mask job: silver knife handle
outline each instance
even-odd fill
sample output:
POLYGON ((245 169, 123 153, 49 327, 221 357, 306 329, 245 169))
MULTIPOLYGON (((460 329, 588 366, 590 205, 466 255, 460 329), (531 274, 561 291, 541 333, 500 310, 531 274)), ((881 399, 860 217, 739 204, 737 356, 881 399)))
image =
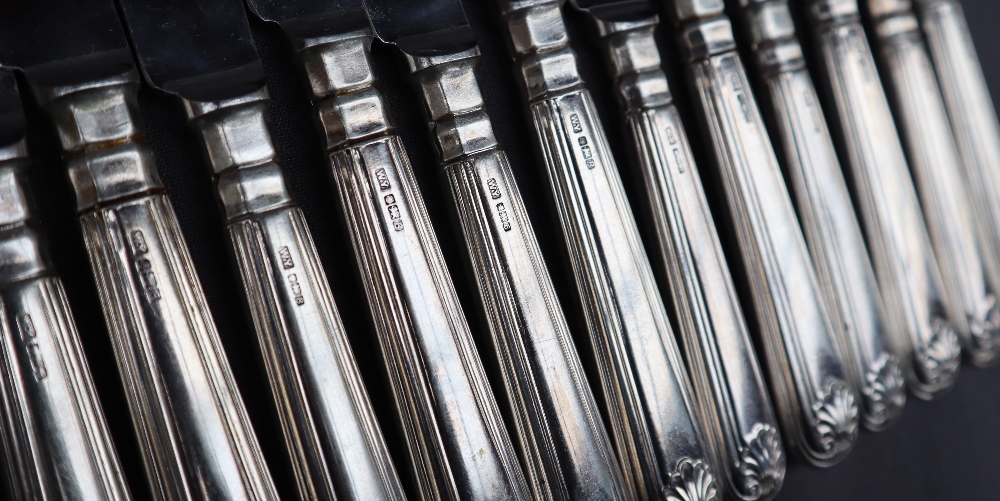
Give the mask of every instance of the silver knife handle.
POLYGON ((24 140, 0 148, 0 268, 0 402, 2 408, 3 425, 0 434, 2 438, 8 484, 15 500, 58 499, 81 501, 91 499, 123 501, 131 499, 85 359, 74 320, 61 283, 48 259, 21 170, 28 161, 24 140))
POLYGON ((690 383, 659 292, 593 102, 577 70, 576 57, 569 45, 558 1, 543 0, 528 2, 501 2, 502 15, 508 26, 510 46, 520 73, 567 247, 600 372, 601 388, 612 426, 611 430, 624 476, 641 499, 691 496, 691 479, 700 477, 717 492, 708 449, 703 438, 690 383))
POLYGON ((441 153, 442 170, 451 192, 455 217, 466 244, 468 260, 498 360, 508 406, 533 495, 538 499, 563 500, 621 500, 630 499, 552 283, 505 154, 496 141, 474 70, 475 59, 467 59, 427 70, 416 78, 426 92, 431 84, 441 94, 423 93, 441 153), (455 137, 477 137, 476 143, 451 140, 455 137))
POLYGON ((271 500, 277 497, 223 350, 171 204, 162 189, 149 148, 142 142, 143 134, 136 101, 137 77, 132 71, 120 77, 70 88, 39 90, 44 105, 55 121, 77 197, 82 229, 112 340, 149 480, 155 498, 173 501, 185 499, 224 500, 271 500))
POLYGON ((378 335, 420 496, 424 500, 459 500, 526 499, 531 497, 461 308, 407 156, 398 137, 392 134, 379 90, 373 88, 374 78, 369 58, 370 32, 355 32, 309 44, 300 53, 312 91, 315 108, 327 140, 332 170, 378 335))
POLYGON ((597 22, 597 27, 625 117, 626 125, 639 161, 639 173, 659 247, 659 265, 665 269, 689 367, 706 427, 706 436, 716 454, 716 468, 726 480, 730 494, 745 501, 770 499, 782 488, 787 457, 778 431, 778 425, 715 227, 693 155, 661 65, 660 54, 653 34, 658 21, 653 17, 639 22, 597 22))
POLYGON ((220 102, 185 102, 190 122, 199 135, 221 201, 269 379, 300 496, 305 499, 337 499, 360 500, 401 499, 403 494, 365 389, 304 216, 287 189, 264 115, 268 92, 263 88, 239 98, 220 102))
POLYGON ((826 298, 843 352, 849 354, 854 381, 863 396, 862 421, 871 430, 885 429, 900 416, 906 397, 904 378, 873 270, 826 121, 819 104, 819 98, 805 64, 801 46, 798 42, 787 0, 751 4, 745 8, 744 20, 749 25, 757 66, 765 81, 780 143, 786 167, 790 175, 800 218, 821 286, 826 298))
MULTIPOLYGON (((704 1, 698 4, 706 10, 698 17, 677 17, 690 78, 703 110, 700 117, 715 152, 716 167, 724 186, 752 296, 776 403, 785 430, 797 452, 815 465, 830 465, 843 459, 852 448, 858 433, 858 403, 849 368, 844 365, 808 250, 746 74, 735 45, 730 21, 724 16, 721 1, 708 10, 704 1)), ((675 6, 684 15, 683 0, 675 0, 675 6)))
POLYGON ((1000 290, 1000 285, 994 281, 1000 274, 1000 182, 1000 124, 960 4, 953 0, 919 0, 915 2, 929 51, 948 113, 964 169, 965 179, 975 210, 974 218, 980 232, 980 245, 993 290, 1000 290))
POLYGON ((960 159, 933 68, 922 41, 921 34, 910 0, 865 0, 874 23, 874 31, 880 50, 888 93, 911 168, 943 279, 945 306, 962 342, 964 350, 974 364, 984 366, 1000 360, 1000 306, 991 284, 1000 280, 987 281, 966 185, 962 177, 960 159))
POLYGON ((960 348, 956 333, 948 321, 941 298, 941 280, 915 190, 887 100, 860 19, 856 0, 814 0, 809 9, 823 62, 820 69, 826 73, 827 96, 837 113, 830 117, 844 149, 845 168, 850 169, 874 268, 888 314, 888 320, 904 359, 910 390, 922 398, 931 398, 947 391, 953 384, 960 366, 960 348))

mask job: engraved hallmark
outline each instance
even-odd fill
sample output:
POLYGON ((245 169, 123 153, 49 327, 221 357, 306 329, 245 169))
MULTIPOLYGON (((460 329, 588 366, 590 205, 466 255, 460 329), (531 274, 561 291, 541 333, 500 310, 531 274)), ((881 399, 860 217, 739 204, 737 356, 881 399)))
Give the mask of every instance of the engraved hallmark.
POLYGON ((140 279, 144 291, 148 301, 152 302, 161 299, 161 294, 158 285, 158 281, 152 263, 148 258, 144 257, 149 251, 143 232, 137 229, 130 234, 130 240, 134 255, 133 262, 140 279))
POLYGON ((18 328, 21 334, 22 341, 30 363, 32 371, 36 381, 40 381, 47 376, 47 372, 45 364, 37 339, 37 332, 31 317, 29 313, 23 313, 17 316, 17 320, 18 328))

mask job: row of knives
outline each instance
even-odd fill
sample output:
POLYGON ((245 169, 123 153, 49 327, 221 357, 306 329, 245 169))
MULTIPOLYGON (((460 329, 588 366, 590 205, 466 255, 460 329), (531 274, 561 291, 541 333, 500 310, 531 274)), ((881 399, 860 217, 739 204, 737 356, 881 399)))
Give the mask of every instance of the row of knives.
POLYGON ((929 400, 952 388, 963 357, 981 367, 1000 360, 1000 127, 957 0, 569 0, 494 0, 531 122, 586 332, 572 336, 506 155, 494 132, 475 70, 479 49, 460 0, 247 0, 250 14, 279 25, 292 42, 309 94, 377 336, 395 415, 407 464, 394 464, 370 403, 384 391, 364 385, 306 221, 287 186, 268 125, 265 74, 240 0, 18 0, 0 10, 0 216, 0 434, 9 487, 15 499, 130 499, 61 282, 50 262, 23 175, 30 162, 19 82, 52 121, 76 196, 79 219, 152 497, 162 500, 266 500, 278 498, 146 137, 136 98, 141 83, 176 96, 202 149, 224 216, 299 496, 311 500, 401 500, 405 479, 420 500, 767 500, 780 491, 789 457, 828 467, 851 451, 860 426, 881 431, 898 419, 909 392, 929 400), (375 38, 398 48, 425 113, 481 322, 483 339, 473 337, 414 176, 412 166, 380 93, 370 54, 375 38), (629 166, 616 164, 562 19, 569 7, 584 12, 613 86, 629 141, 629 166), (654 33, 661 15, 681 53, 699 129, 689 136, 675 106, 654 33), (727 263, 701 174, 719 184, 736 247, 727 263), (619 172, 636 176, 641 204, 630 206, 619 172), (699 164, 689 138, 698 135, 711 155, 699 164), (647 254, 635 217, 655 236, 647 254))

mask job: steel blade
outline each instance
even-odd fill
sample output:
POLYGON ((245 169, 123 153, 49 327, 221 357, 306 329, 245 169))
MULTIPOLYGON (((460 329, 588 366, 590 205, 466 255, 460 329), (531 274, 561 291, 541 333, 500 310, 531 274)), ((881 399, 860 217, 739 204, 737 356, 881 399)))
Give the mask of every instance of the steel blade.
POLYGON ((656 14, 655 9, 650 0, 570 0, 571 4, 577 9, 588 13, 598 19, 608 22, 621 22, 648 19, 656 14))
POLYGON ((429 56, 453 53, 468 49, 476 45, 475 36, 468 22, 461 0, 364 0, 376 35, 384 42, 394 44, 402 51, 413 56, 429 56))
POLYGON ((243 5, 237 0, 120 0, 126 23, 142 70, 148 82, 154 87, 192 101, 216 101, 245 95, 264 86, 265 74, 254 45, 243 5))
POLYGON ((0 10, 0 65, 9 69, 22 69, 33 84, 46 87, 68 85, 104 78, 127 71, 133 64, 127 41, 112 0, 9 0, 0 10))
POLYGON ((258 17, 265 21, 278 23, 289 36, 300 39, 320 37, 349 32, 365 28, 370 25, 363 0, 246 0, 250 8, 258 17))

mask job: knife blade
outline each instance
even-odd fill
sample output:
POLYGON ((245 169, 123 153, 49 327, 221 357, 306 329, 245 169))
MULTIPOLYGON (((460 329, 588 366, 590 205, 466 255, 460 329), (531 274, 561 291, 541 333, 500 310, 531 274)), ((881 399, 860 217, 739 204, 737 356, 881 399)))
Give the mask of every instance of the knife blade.
POLYGON ((712 148, 714 164, 724 188, 750 292, 750 301, 756 311, 758 334, 788 446, 814 465, 826 466, 839 462, 850 452, 858 434, 858 399, 849 368, 845 365, 809 253, 744 67, 738 55, 730 21, 725 14, 722 0, 674 0, 662 2, 677 29, 695 98, 701 105, 697 116, 712 148))
POLYGON ((836 112, 827 117, 852 182, 876 275, 888 314, 891 329, 905 355, 903 361, 911 393, 925 399, 941 395, 953 386, 960 367, 961 350, 956 332, 950 324, 942 299, 941 278, 904 153, 860 18, 856 0, 814 0, 806 6, 821 63, 816 68, 823 76, 816 83, 821 86, 822 96, 836 112))
MULTIPOLYGON (((502 150, 491 149, 458 165, 446 166, 443 172, 453 195, 452 202, 467 247, 473 285, 477 289, 506 391, 500 400, 514 418, 515 437, 533 494, 538 499, 621 499, 625 493, 611 448, 546 269, 502 150), (498 218, 496 204, 505 208, 506 223, 498 218)), ((345 212, 351 219, 379 216, 366 224, 390 227, 382 211, 370 205, 388 190, 370 180, 383 167, 403 184, 411 185, 412 173, 407 165, 369 161, 375 157, 365 152, 398 144, 380 95, 376 90, 367 50, 372 38, 367 15, 356 15, 360 0, 318 4, 306 1, 252 0, 253 10, 266 19, 278 22, 294 40, 310 82, 337 82, 321 89, 314 86, 311 95, 328 141, 327 146, 345 212), (310 30, 302 29, 304 19, 332 19, 336 8, 345 14, 329 27, 310 23, 310 30), (343 67, 362 68, 352 80, 339 82, 335 77, 343 67), (380 111, 377 115, 355 113, 363 104, 380 111), (352 160, 352 155, 367 159, 362 165, 352 160), (348 132, 341 136, 340 123, 348 132)), ((371 239, 355 233, 355 245, 371 245, 371 239)), ((372 268, 371 263, 359 262, 361 268, 372 268)), ((403 190, 419 193, 415 185, 403 190)), ((405 158, 405 151, 398 149, 397 155, 405 158)), ((413 214, 416 203, 405 211, 413 214)), ((425 217, 412 221, 422 225, 425 217)), ((403 232, 415 225, 406 224, 403 232)))
POLYGON ((21 67, 38 101, 54 122, 77 199, 80 222, 127 397, 146 472, 154 496, 159 499, 275 499, 274 488, 238 391, 171 205, 164 192, 143 129, 136 100, 139 81, 129 51, 116 8, 111 0, 35 0, 4 9, 0 24, 1 65, 21 67), (44 50, 28 48, 29 42, 50 44, 44 50))
POLYGON ((620 465, 634 493, 641 499, 691 498, 711 499, 720 494, 692 394, 692 387, 642 244, 592 99, 578 71, 558 1, 497 2, 508 43, 529 112, 566 245, 578 295, 598 365, 601 388, 620 465))
POLYGON ((591 31, 602 50, 608 72, 615 82, 616 93, 634 156, 644 198, 641 211, 657 243, 659 253, 650 256, 667 279, 673 307, 699 407, 716 468, 732 498, 746 500, 768 500, 778 493, 783 482, 787 458, 778 430, 778 424, 707 201, 690 144, 671 94, 653 32, 659 22, 652 3, 646 0, 574 0, 575 6, 590 15, 591 31))
POLYGON ((192 1, 123 0, 119 1, 144 75, 153 87, 178 96, 201 143, 223 211, 263 358, 300 496, 305 499, 402 499, 402 490, 367 395, 321 263, 302 212, 288 191, 264 115, 268 98, 263 67, 254 45, 243 5, 238 0, 192 1))
POLYGON ((3 425, 0 429, 10 496, 14 499, 101 499, 121 501, 131 498, 113 445, 80 342, 78 331, 61 282, 49 260, 38 220, 31 203, 24 171, 29 161, 26 144, 24 115, 15 75, 8 70, 0 70, 0 226, 0 358, 0 401, 3 425))
POLYGON ((740 0, 740 17, 754 55, 755 66, 765 89, 760 103, 774 119, 772 130, 779 159, 791 178, 790 186, 796 198, 798 212, 826 302, 833 316, 837 337, 848 360, 855 386, 860 389, 862 423, 871 430, 884 430, 899 417, 905 402, 906 390, 900 361, 879 292, 873 269, 825 118, 819 106, 819 98, 806 67, 802 48, 797 39, 790 9, 786 0, 771 0, 760 2, 740 0))
POLYGON ((995 281, 1000 274, 997 267, 1000 262, 1000 126, 960 3, 952 0, 916 0, 916 5, 930 57, 934 66, 962 163, 966 186, 975 210, 973 217, 979 231, 980 247, 992 289, 1000 291, 1000 285, 995 281))
POLYGON ((877 46, 881 73, 909 163, 942 277, 944 303, 967 356, 977 366, 988 366, 1000 361, 1000 307, 993 284, 1000 283, 1000 277, 987 275, 989 270, 1000 270, 1000 263, 984 266, 984 260, 993 258, 994 253, 981 252, 978 228, 974 226, 973 213, 968 192, 961 171, 961 161, 940 90, 910 0, 866 0, 861 4, 871 23, 873 44, 877 46))

